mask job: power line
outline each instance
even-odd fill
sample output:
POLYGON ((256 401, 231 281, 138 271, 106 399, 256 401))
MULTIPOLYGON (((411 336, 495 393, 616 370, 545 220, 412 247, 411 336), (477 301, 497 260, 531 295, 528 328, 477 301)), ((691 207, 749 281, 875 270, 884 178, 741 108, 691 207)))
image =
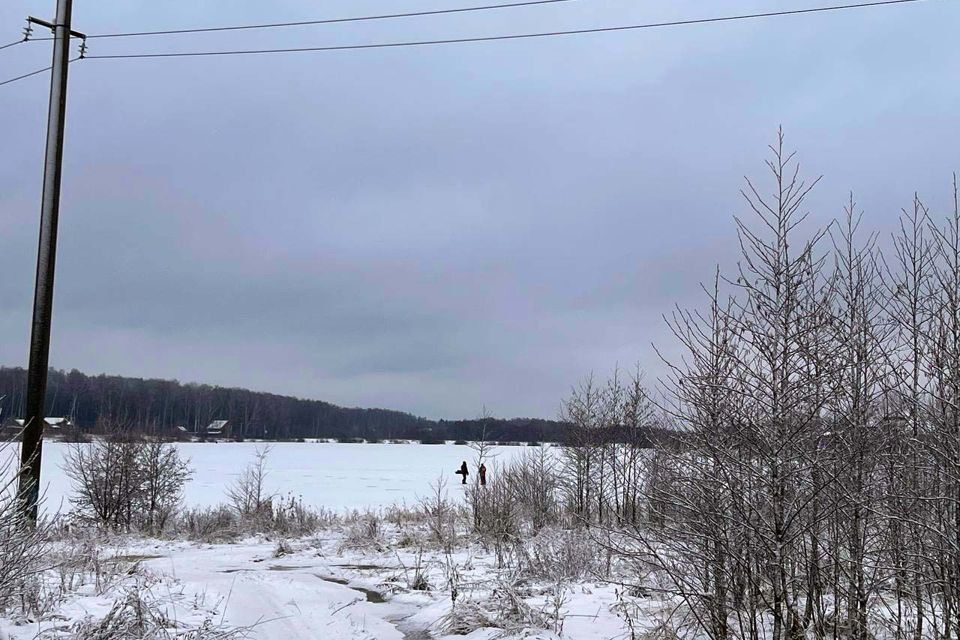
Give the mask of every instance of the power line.
MULTIPOLYGON (((0 86, 13 83, 51 70, 53 66, 48 66, 13 78, 11 78, 0 82, 0 86)), ((81 59, 80 57, 76 57, 68 61, 71 63, 81 59)))
MULTIPOLYGON (((333 24, 430 16, 494 10, 571 2, 575 0, 527 0, 525 1, 447 9, 338 18, 301 21, 257 24, 147 31, 92 34, 87 38, 116 38, 204 33, 278 28, 333 24)), ((50 40, 53 38, 45 37, 34 40, 50 40)))
POLYGON ((91 55, 84 56, 89 59, 169 58, 174 57, 191 57, 334 51, 425 46, 438 45, 513 40, 613 32, 715 23, 764 18, 828 12, 921 2, 926 0, 875 0, 875 1, 831 6, 707 18, 692 19, 663 22, 570 30, 488 36, 363 44, 289 48, 205 51, 91 55))
POLYGON ((6 49, 13 46, 21 44, 27 41, 25 38, 0 46, 0 50, 6 49))
POLYGON ((52 66, 47 66, 47 67, 30 72, 7 80, 0 82, 0 86, 16 82, 23 79, 51 70, 52 66))

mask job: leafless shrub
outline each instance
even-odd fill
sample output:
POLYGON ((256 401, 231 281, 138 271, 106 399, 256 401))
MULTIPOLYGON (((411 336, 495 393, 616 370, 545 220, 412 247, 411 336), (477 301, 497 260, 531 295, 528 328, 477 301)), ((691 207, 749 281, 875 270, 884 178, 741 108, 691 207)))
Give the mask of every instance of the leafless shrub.
POLYGON ((485 486, 469 486, 466 490, 467 499, 472 508, 475 523, 474 530, 483 537, 500 538, 504 541, 510 541, 516 538, 520 530, 519 511, 516 493, 510 481, 502 471, 497 469, 485 486))
POLYGON ((591 375, 574 388, 564 405, 562 414, 571 426, 559 450, 559 486, 563 510, 573 520, 585 525, 619 526, 636 524, 642 519, 644 474, 650 441, 650 430, 659 426, 661 421, 643 383, 643 372, 638 366, 635 372, 625 379, 617 368, 604 384, 591 375))
POLYGON ((340 521, 337 514, 324 509, 314 509, 303 504, 302 498, 288 496, 271 502, 269 513, 264 505, 258 513, 252 513, 243 518, 233 506, 222 505, 184 509, 170 527, 174 534, 193 540, 208 542, 223 542, 232 541, 245 535, 266 534, 277 535, 290 538, 303 537, 332 526, 340 521))
MULTIPOLYGON (((44 559, 44 570, 32 577, 21 591, 17 604, 18 614, 28 616, 35 620, 46 620, 57 616, 58 609, 80 589, 91 591, 98 596, 109 592, 132 578, 147 580, 147 576, 141 572, 139 562, 125 556, 116 556, 103 545, 96 532, 78 531, 74 536, 50 545, 44 559)), ((51 633, 46 633, 40 637, 49 637, 51 633)))
POLYGON ((140 478, 140 492, 139 501, 143 510, 139 516, 139 528, 153 535, 161 533, 167 525, 168 521, 180 505, 183 487, 192 475, 187 462, 180 458, 178 450, 174 445, 158 441, 149 441, 143 444, 137 455, 138 471, 140 478))
POLYGON ((338 521, 337 515, 327 510, 317 509, 304 505, 302 498, 290 495, 283 498, 275 499, 272 503, 272 512, 268 521, 264 522, 262 517, 257 519, 262 531, 276 533, 290 537, 301 537, 331 526, 338 521))
POLYGON ((76 640, 103 640, 117 638, 145 638, 153 635, 152 631, 165 628, 168 623, 166 619, 150 608, 142 598, 139 589, 128 591, 125 597, 116 600, 108 613, 101 619, 88 618, 74 624, 72 631, 76 640))
POLYGON ((518 543, 517 552, 524 577, 556 583, 572 580, 580 580, 595 576, 602 576, 605 572, 603 551, 587 530, 577 528, 569 530, 543 529, 534 537, 518 543))
POLYGON ((230 486, 227 491, 232 507, 219 506, 211 508, 185 510, 177 525, 177 529, 192 539, 211 540, 230 540, 242 535, 262 533, 276 534, 287 537, 301 537, 331 526, 340 521, 339 516, 328 510, 311 508, 304 504, 302 498, 290 494, 280 498, 265 487, 268 474, 267 464, 270 447, 256 449, 253 460, 230 486))
POLYGON ((178 519, 175 530, 177 534, 192 540, 197 540, 210 543, 228 541, 238 538, 241 533, 240 519, 235 510, 224 505, 207 508, 193 508, 184 510, 178 519))
POLYGON ((542 445, 526 449, 519 458, 514 460, 503 470, 504 480, 511 485, 511 492, 516 496, 519 516, 529 527, 534 534, 542 528, 560 522, 562 510, 560 492, 561 482, 558 457, 550 448, 542 445))
POLYGON ((429 528, 431 538, 445 550, 449 551, 456 543, 457 538, 455 516, 455 510, 449 498, 446 488, 446 481, 445 477, 441 477, 431 484, 431 492, 428 496, 421 499, 420 508, 423 514, 423 518, 429 528))
POLYGON ((386 544, 381 517, 375 513, 369 512, 347 523, 344 530, 344 536, 339 545, 340 553, 344 550, 357 550, 370 549, 381 551, 386 548, 386 544))
POLYGON ((134 514, 134 506, 138 499, 140 481, 137 460, 140 443, 118 434, 89 445, 75 444, 68 448, 63 465, 64 472, 73 482, 74 493, 70 498, 79 516, 103 525, 119 528, 129 528, 134 514))
POLYGON ((402 528, 407 525, 421 523, 424 517, 423 510, 418 506, 409 506, 404 503, 390 505, 385 508, 383 514, 384 519, 399 528, 402 528))
POLYGON ((492 614, 481 600, 462 600, 454 605, 448 613, 443 616, 438 624, 441 631, 446 635, 466 636, 479 629, 488 628, 493 628, 498 626, 492 614))
POLYGON ((526 629, 558 629, 563 623, 546 610, 536 610, 525 601, 529 594, 524 592, 518 580, 514 577, 507 577, 499 580, 491 592, 484 594, 483 598, 459 599, 453 603, 450 611, 439 621, 439 627, 444 633, 454 635, 467 635, 478 629, 485 628, 498 628, 508 632, 516 632, 526 629))
POLYGON ((273 558, 279 558, 293 553, 293 548, 289 542, 285 539, 279 539, 274 547, 273 558))
MULTIPOLYGON (((481 433, 479 439, 468 443, 468 447, 474 451, 474 467, 478 469, 482 465, 493 460, 497 456, 494 452, 494 447, 495 443, 488 438, 488 428, 493 416, 484 405, 478 418, 481 422, 481 433)), ((474 482, 479 480, 475 477, 474 482)))
POLYGON ((571 425, 562 447, 563 469, 562 479, 568 508, 577 520, 587 523, 591 521, 596 499, 594 478, 599 456, 596 435, 604 426, 607 404, 603 389, 599 387, 591 374, 574 389, 565 403, 561 417, 571 425))
POLYGON ((257 448, 254 455, 254 459, 241 473, 228 488, 227 495, 231 503, 239 515, 246 519, 271 515, 274 495, 266 490, 266 479, 268 475, 267 460, 272 448, 267 446, 257 448))
POLYGON ((423 553, 423 547, 419 547, 413 566, 408 566, 403 561, 399 553, 396 553, 397 561, 401 568, 404 578, 404 582, 409 589, 417 591, 429 591, 431 586, 427 578, 426 566, 424 562, 423 553))
POLYGON ((108 437, 89 444, 70 444, 63 465, 64 472, 73 482, 73 494, 71 498, 77 516, 100 525, 125 530, 138 529, 154 535, 161 533, 180 503, 183 487, 192 474, 187 461, 180 458, 178 450, 173 444, 155 441, 143 441, 118 430, 108 437))
POLYGON ((557 454, 549 448, 541 446, 523 452, 519 458, 501 466, 490 464, 486 486, 474 482, 466 488, 466 499, 474 531, 485 545, 493 546, 497 555, 498 567, 504 567, 515 544, 545 527, 557 524, 562 516, 561 496, 562 476, 557 454))
MULTIPOLYGON (((139 580, 127 588, 123 596, 115 600, 109 612, 102 618, 88 617, 74 624, 68 636, 73 640, 235 640, 251 637, 251 628, 230 628, 217 623, 209 616, 199 627, 187 628, 168 617, 168 603, 154 594, 149 581, 139 580)), ((43 636, 49 638, 60 637, 56 634, 43 636)))
MULTIPOLYGON (((657 419, 672 430, 649 455, 628 442, 627 425, 650 424, 649 402, 636 384, 619 384, 617 375, 605 386, 590 378, 574 390, 564 415, 573 427, 563 450, 562 488, 569 513, 598 535, 598 542, 631 568, 635 586, 681 603, 658 633, 726 640, 731 637, 790 639, 802 637, 899 638, 949 637, 960 627, 960 386, 960 197, 955 183, 952 211, 937 221, 917 196, 903 214, 886 261, 874 236, 859 239, 860 216, 851 196, 841 221, 803 233, 805 200, 814 183, 805 183, 780 134, 767 164, 772 179, 769 191, 748 181, 743 193, 754 220, 735 219, 741 256, 733 277, 714 276, 702 308, 673 312, 667 321, 684 355, 668 361, 657 419)), ((643 637, 638 627, 631 627, 631 637, 643 637)))
POLYGON ((80 534, 72 540, 59 543, 50 550, 45 559, 48 564, 43 578, 30 581, 29 590, 24 590, 20 602, 20 612, 38 620, 55 619, 59 607, 79 589, 92 590, 94 594, 105 595, 122 591, 107 614, 101 617, 88 616, 65 629, 58 626, 47 627, 38 634, 37 638, 64 638, 87 640, 139 639, 158 640, 230 640, 249 637, 249 629, 227 628, 215 622, 211 613, 200 626, 189 627, 170 617, 177 608, 169 588, 158 589, 164 578, 143 569, 136 558, 116 555, 101 543, 97 536, 80 534))
POLYGON ((41 570, 43 559, 48 549, 45 533, 49 523, 42 522, 35 524, 29 523, 24 517, 18 497, 19 475, 15 472, 18 468, 17 447, 0 442, 0 611, 4 610, 11 601, 24 597, 30 591, 33 577, 41 570))

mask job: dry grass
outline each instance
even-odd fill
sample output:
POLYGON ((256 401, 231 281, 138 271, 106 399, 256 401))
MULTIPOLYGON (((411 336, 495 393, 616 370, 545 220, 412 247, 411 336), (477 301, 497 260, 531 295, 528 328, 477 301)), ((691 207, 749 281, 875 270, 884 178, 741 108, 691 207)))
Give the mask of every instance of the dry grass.
POLYGON ((0 442, 0 611, 4 610, 14 602, 30 596, 34 589, 34 577, 41 571, 48 548, 46 533, 50 523, 42 522, 34 524, 27 522, 21 513, 18 495, 18 448, 14 443, 0 442))
POLYGON ((386 550, 387 544, 382 520, 376 513, 370 512, 346 522, 344 529, 344 536, 340 543, 339 548, 340 553, 346 550, 371 550, 380 552, 386 550))
POLYGON ((562 621, 551 612, 534 608, 526 602, 527 595, 516 578, 506 578, 498 581, 491 592, 480 594, 454 601, 450 612, 440 620, 439 627, 443 633, 455 635, 466 635, 480 628, 498 628, 508 632, 516 632, 526 629, 542 629, 553 630, 562 627, 562 621))
POLYGON ((72 625, 66 636, 59 631, 42 637, 53 638, 68 637, 72 640, 235 640, 251 637, 251 630, 246 628, 232 628, 218 624, 209 616, 198 626, 187 627, 168 617, 169 601, 162 598, 156 598, 150 585, 139 581, 127 588, 125 595, 115 600, 107 615, 98 619, 89 617, 72 625))
POLYGON ((259 511, 243 513, 225 505, 185 510, 178 515, 170 529, 174 537, 196 540, 208 543, 231 542, 246 536, 261 534, 295 538, 307 536, 340 523, 340 518, 331 511, 311 508, 304 505, 301 499, 289 496, 265 503, 259 511))
POLYGON ((516 554, 523 568, 525 577, 553 582, 572 580, 580 580, 605 574, 605 566, 603 550, 584 529, 543 529, 535 537, 517 543, 516 554))

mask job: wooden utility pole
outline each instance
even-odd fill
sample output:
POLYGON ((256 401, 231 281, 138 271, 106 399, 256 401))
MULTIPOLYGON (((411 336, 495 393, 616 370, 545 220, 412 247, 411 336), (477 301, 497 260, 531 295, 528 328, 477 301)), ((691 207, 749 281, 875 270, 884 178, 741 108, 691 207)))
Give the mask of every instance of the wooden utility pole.
POLYGON ((32 19, 31 21, 51 27, 53 31, 53 55, 49 102, 36 279, 31 331, 25 419, 25 426, 22 437, 19 488, 23 512, 28 521, 35 522, 38 514, 43 429, 45 420, 45 398, 47 382, 60 192, 71 29, 72 0, 57 0, 55 21, 51 24, 32 19))

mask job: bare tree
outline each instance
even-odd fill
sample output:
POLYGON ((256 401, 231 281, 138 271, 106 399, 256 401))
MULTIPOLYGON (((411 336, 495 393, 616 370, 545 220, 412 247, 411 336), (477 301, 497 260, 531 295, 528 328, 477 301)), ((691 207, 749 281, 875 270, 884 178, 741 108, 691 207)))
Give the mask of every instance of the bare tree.
POLYGON ((954 179, 953 210, 940 225, 930 225, 936 258, 933 274, 934 288, 932 293, 933 313, 931 330, 932 344, 929 373, 931 396, 929 409, 928 434, 922 441, 930 455, 936 484, 939 488, 927 502, 933 507, 932 517, 928 517, 932 546, 930 559, 936 569, 933 576, 940 599, 940 631, 946 639, 960 633, 960 205, 958 201, 956 179, 954 179))
POLYGON ((154 439, 143 444, 138 455, 138 460, 142 482, 140 500, 143 506, 139 516, 142 521, 141 528, 154 535, 163 531, 170 518, 180 506, 183 488, 192 475, 189 462, 182 459, 175 445, 154 439))
POLYGON ((241 517, 255 517, 272 511, 273 494, 266 490, 266 480, 268 475, 267 460, 273 448, 268 445, 263 447, 257 447, 254 454, 254 458, 227 489, 227 495, 231 503, 241 517))
POLYGON ((934 247, 930 240, 928 212, 920 200, 914 197, 911 209, 902 211, 899 231, 893 238, 893 259, 885 264, 885 277, 887 285, 886 310, 892 333, 891 340, 886 349, 886 357, 890 364, 890 381, 885 413, 886 423, 891 432, 890 449, 884 461, 886 537, 895 586, 895 600, 892 613, 894 632, 899 637, 922 638, 925 632, 926 608, 924 598, 926 583, 923 559, 926 555, 926 505, 923 499, 930 489, 930 473, 923 444, 926 430, 928 387, 928 365, 931 353, 932 297, 934 247))
POLYGON ((702 313, 677 310, 667 323, 685 350, 681 363, 668 363, 669 374, 664 382, 668 399, 663 408, 677 429, 672 446, 662 447, 649 458, 642 490, 648 508, 646 520, 636 523, 622 536, 612 538, 614 550, 627 557, 638 553, 644 562, 666 577, 667 590, 684 601, 701 628, 711 639, 727 638, 731 633, 730 610, 747 612, 740 632, 756 638, 758 570, 755 546, 750 538, 751 498, 754 490, 743 440, 751 434, 742 429, 738 343, 734 328, 732 301, 721 298, 719 273, 708 291, 710 309, 702 313))
POLYGON ((432 537, 447 553, 451 553, 456 540, 455 508, 449 497, 447 489, 447 479, 441 475, 435 482, 431 483, 431 493, 420 500, 420 508, 424 515, 432 537))
POLYGON ((481 424, 480 439, 470 442, 469 446, 474 452, 474 465, 478 468, 495 457, 494 448, 494 443, 489 439, 488 426, 493 417, 484 404, 479 417, 481 424))
POLYGON ((775 640, 799 637, 811 629, 821 635, 825 612, 822 539, 830 511, 826 499, 834 480, 828 462, 828 400, 837 369, 836 344, 831 333, 835 287, 833 274, 825 269, 824 229, 815 229, 805 238, 799 237, 805 199, 813 185, 802 181, 792 154, 785 152, 782 133, 768 162, 773 193, 765 196, 750 179, 743 194, 756 223, 736 218, 741 257, 737 278, 728 281, 716 276, 708 294, 709 308, 702 312, 678 310, 667 322, 685 350, 683 360, 670 364, 664 409, 673 423, 674 439, 650 458, 645 491, 649 528, 634 527, 618 536, 623 555, 641 557, 645 566, 653 566, 668 590, 683 600, 699 631, 713 638, 741 637, 758 638, 768 629, 775 640), (721 292, 729 286, 734 296, 721 292))
POLYGON ((593 511, 594 485, 593 475, 596 471, 598 452, 596 445, 597 432, 605 422, 604 413, 607 407, 604 390, 598 387, 592 373, 574 389, 565 404, 561 418, 569 424, 569 430, 562 445, 561 451, 564 467, 564 480, 568 506, 575 517, 585 523, 590 523, 593 511))
POLYGON ((117 431, 112 435, 89 444, 77 443, 69 445, 63 464, 63 470, 73 483, 73 493, 71 500, 78 514, 98 524, 126 530, 134 528, 158 535, 179 505, 183 487, 192 475, 188 462, 181 459, 175 445, 158 441, 145 441, 131 436, 125 431, 117 431))
POLYGON ((639 592, 661 592, 682 603, 683 631, 698 637, 791 640, 802 637, 870 640, 884 633, 895 638, 951 638, 960 636, 960 197, 955 183, 952 212, 936 223, 918 197, 904 213, 887 262, 874 235, 860 236, 861 217, 851 196, 841 221, 803 233, 805 200, 813 185, 804 182, 781 134, 768 164, 774 189, 768 195, 748 179, 744 196, 755 218, 736 220, 742 260, 734 278, 716 277, 706 292, 708 305, 696 311, 678 309, 666 320, 684 353, 679 360, 669 361, 663 396, 654 412, 637 376, 625 384, 617 372, 602 386, 590 376, 571 393, 563 415, 573 427, 561 453, 560 480, 566 505, 576 522, 592 528, 594 539, 635 569, 632 587, 639 592), (641 452, 629 432, 639 433, 652 422, 671 430, 652 453, 641 452))
POLYGON ((130 529, 139 499, 142 480, 137 459, 141 444, 118 430, 111 435, 88 445, 78 443, 70 445, 65 456, 62 468, 73 484, 72 502, 78 515, 101 525, 122 529, 130 529))
MULTIPOLYGON (((856 235, 862 219, 851 196, 843 221, 832 230, 836 293, 831 333, 835 345, 836 379, 829 392, 830 433, 826 434, 824 444, 830 451, 828 472, 836 479, 827 503, 817 505, 829 509, 829 524, 822 533, 828 537, 827 552, 832 564, 828 572, 832 577, 834 608, 829 631, 835 636, 842 630, 855 640, 865 640, 869 637, 868 608, 881 583, 875 579, 880 570, 882 547, 881 497, 876 487, 881 485, 882 457, 890 443, 884 428, 882 405, 889 369, 886 355, 891 329, 883 315, 884 289, 873 235, 859 245, 856 235)), ((821 635, 828 629, 819 628, 821 635)))
POLYGON ((514 486, 513 490, 517 497, 519 511, 522 518, 530 524, 531 533, 535 533, 545 527, 560 520, 561 500, 559 493, 560 481, 558 470, 558 461, 553 451, 545 445, 540 446, 528 449, 504 471, 514 486))
POLYGON ((644 382, 643 373, 638 364, 626 385, 622 397, 622 403, 611 411, 618 445, 615 451, 613 471, 613 508, 618 524, 638 524, 642 509, 641 500, 644 470, 653 441, 652 431, 661 425, 655 404, 650 397, 644 382))
POLYGON ((738 418, 746 436, 738 444, 746 450, 745 463, 739 467, 754 490, 745 518, 760 555, 759 569, 770 589, 762 593, 772 617, 772 632, 775 639, 792 637, 809 627, 818 613, 807 604, 818 602, 821 586, 815 576, 819 565, 818 537, 822 512, 815 514, 819 497, 830 479, 822 474, 822 438, 826 430, 823 418, 828 395, 823 385, 832 378, 836 364, 828 342, 833 285, 823 272, 825 259, 819 244, 826 232, 815 229, 806 240, 794 241, 806 214, 802 210, 806 196, 816 183, 807 184, 799 178, 799 167, 785 150, 782 132, 768 164, 774 185, 772 196, 763 196, 749 180, 744 196, 758 219, 758 232, 740 219, 736 219, 743 258, 735 284, 738 298, 732 324, 739 343, 738 387, 742 395, 738 418))

